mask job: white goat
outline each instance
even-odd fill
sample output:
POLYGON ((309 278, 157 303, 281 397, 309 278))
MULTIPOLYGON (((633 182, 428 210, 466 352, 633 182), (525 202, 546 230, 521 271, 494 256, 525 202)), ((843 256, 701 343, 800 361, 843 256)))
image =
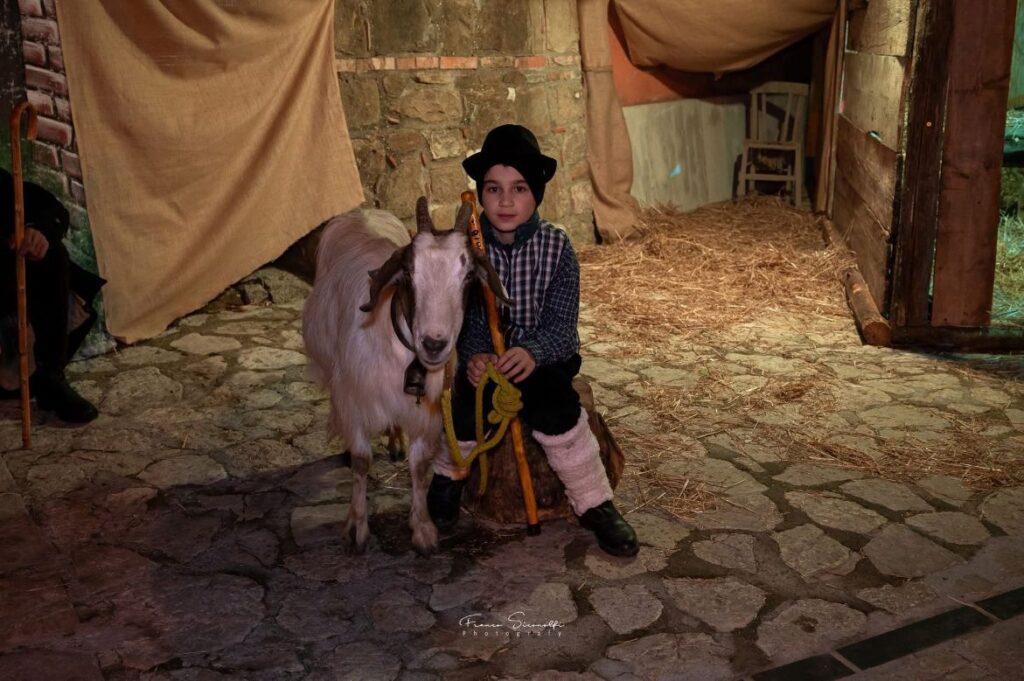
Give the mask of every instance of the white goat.
POLYGON ((304 309, 303 334, 313 376, 331 395, 330 429, 345 440, 351 456, 353 486, 344 536, 354 553, 364 551, 368 537, 366 479, 371 458, 370 438, 386 429, 401 428, 410 438, 408 458, 413 488, 409 521, 416 550, 425 555, 437 549, 437 531, 426 509, 426 487, 430 464, 440 441, 443 368, 455 346, 461 328, 468 284, 476 278, 488 284, 498 297, 507 301, 506 293, 488 259, 474 253, 466 233, 470 207, 464 205, 453 231, 436 232, 428 213, 425 197, 417 202, 417 233, 411 240, 398 218, 382 211, 355 211, 332 218, 326 227, 318 247, 315 283, 304 309), (426 372, 422 395, 410 394, 406 373, 426 372))

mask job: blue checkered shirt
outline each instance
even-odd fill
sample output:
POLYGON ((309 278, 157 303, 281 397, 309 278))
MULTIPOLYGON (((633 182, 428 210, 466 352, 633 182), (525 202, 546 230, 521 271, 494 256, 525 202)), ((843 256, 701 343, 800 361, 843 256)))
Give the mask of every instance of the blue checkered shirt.
MULTIPOLYGON (((567 360, 579 351, 578 329, 580 274, 578 260, 566 233, 544 220, 535 212, 531 219, 517 228, 514 243, 509 245, 498 242, 486 217, 481 216, 481 226, 489 258, 513 302, 511 306, 499 305, 506 347, 520 346, 529 351, 539 367, 567 360)), ((464 367, 474 354, 494 351, 486 318, 486 313, 478 287, 470 298, 458 346, 460 361, 464 367)))

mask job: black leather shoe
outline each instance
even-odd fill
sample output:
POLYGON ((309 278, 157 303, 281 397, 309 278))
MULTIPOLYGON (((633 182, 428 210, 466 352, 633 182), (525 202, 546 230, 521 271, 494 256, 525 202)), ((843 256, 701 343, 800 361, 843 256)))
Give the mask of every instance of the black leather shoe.
POLYGON ((98 412, 95 406, 76 392, 68 382, 62 371, 40 369, 35 372, 30 380, 30 391, 40 409, 52 412, 59 418, 66 422, 80 424, 88 423, 98 417, 98 412))
POLYGON ((579 518, 581 526, 594 532, 600 548, 611 555, 626 557, 637 555, 639 548, 636 534, 633 529, 609 500, 584 512, 579 518))
POLYGON ((465 485, 465 480, 455 480, 435 472, 427 493, 427 504, 429 515, 440 532, 451 532, 456 526, 460 509, 460 502, 462 490, 465 485))

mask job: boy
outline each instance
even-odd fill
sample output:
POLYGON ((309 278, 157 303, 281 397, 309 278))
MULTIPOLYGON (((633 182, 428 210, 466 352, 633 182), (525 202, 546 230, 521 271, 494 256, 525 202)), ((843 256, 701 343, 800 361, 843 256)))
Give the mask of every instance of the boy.
MULTIPOLYGON (((524 406, 520 415, 546 453, 550 464, 566 488, 566 494, 582 526, 593 531, 601 548, 612 555, 631 556, 639 551, 635 532, 612 504, 613 494, 599 456, 599 447, 571 382, 581 367, 577 326, 579 307, 579 264, 566 234, 540 218, 536 210, 558 163, 541 153, 534 134, 520 125, 502 125, 492 130, 485 139, 482 150, 462 162, 467 174, 475 180, 483 212, 480 223, 490 257, 514 303, 500 309, 508 351, 498 358, 493 350, 483 306, 478 299, 468 306, 458 348, 460 363, 453 390, 453 415, 460 448, 465 455, 475 446, 474 394, 488 361, 522 391, 524 406)), ((445 532, 455 526, 467 470, 455 465, 449 453, 442 448, 428 494, 428 510, 438 528, 445 532)))

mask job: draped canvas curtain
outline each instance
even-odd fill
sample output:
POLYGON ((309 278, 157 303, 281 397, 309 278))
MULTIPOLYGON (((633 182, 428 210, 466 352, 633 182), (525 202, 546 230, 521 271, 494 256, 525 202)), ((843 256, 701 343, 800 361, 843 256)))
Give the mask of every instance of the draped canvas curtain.
POLYGON ((191 0, 78 0, 56 3, 90 220, 101 275, 109 281, 104 291, 109 332, 129 342, 153 336, 178 317, 202 306, 225 288, 282 253, 291 243, 332 215, 356 207, 363 198, 342 108, 334 65, 333 24, 334 0, 198 2, 191 0))

